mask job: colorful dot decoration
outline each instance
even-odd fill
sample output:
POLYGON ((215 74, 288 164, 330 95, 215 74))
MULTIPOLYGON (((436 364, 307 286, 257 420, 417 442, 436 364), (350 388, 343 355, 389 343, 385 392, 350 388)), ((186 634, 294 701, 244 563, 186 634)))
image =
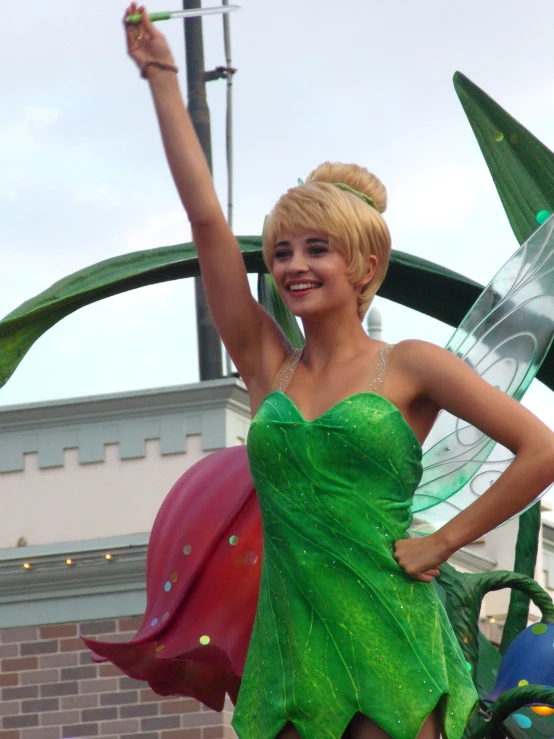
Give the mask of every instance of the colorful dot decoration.
POLYGON ((515 145, 516 144, 518 143, 518 138, 517 134, 512 134, 510 137, 510 142, 515 145))
POLYGON ((235 535, 234 535, 229 538, 229 544, 232 546, 237 546, 239 542, 239 537, 235 535))
POLYGON ((504 134, 500 131, 496 131, 494 134, 494 138, 495 142, 499 143, 503 141, 504 139, 504 134))
POLYGON ((155 627, 158 623, 158 618, 154 618, 151 622, 151 627, 155 627))
POLYGON ((532 633, 539 635, 543 634, 547 632, 547 625, 543 623, 538 623, 532 627, 532 633))
POLYGON ((187 556, 191 554, 192 548, 190 545, 185 545, 183 548, 183 554, 187 556))
POLYGON ((208 645, 209 644, 211 640, 209 636, 205 635, 204 635, 199 638, 199 640, 200 644, 204 645, 208 645))
POLYGON ((471 673, 472 669, 472 666, 470 662, 466 661, 466 666, 469 672, 470 671, 471 673))
POLYGON ((157 654, 165 649, 165 645, 161 644, 157 646, 155 651, 156 651, 157 654))
POLYGON ((554 708, 548 706, 539 705, 535 706, 531 706, 531 711, 540 716, 551 716, 554 712, 554 708))
POLYGON ((538 212, 535 217, 538 224, 542 225, 542 224, 546 222, 550 216, 551 212, 545 209, 543 209, 538 212))
POLYGON ((513 718, 517 725, 521 728, 526 729, 532 727, 532 722, 530 718, 522 714, 516 714, 513 714, 513 718))
POLYGON ((529 683, 527 680, 523 679, 519 681, 518 684, 519 687, 523 687, 529 685, 529 683))
POLYGON ((173 572, 170 577, 170 581, 171 583, 175 583, 177 581, 178 577, 178 573, 174 572, 173 572))
POLYGON ((169 592, 171 590, 172 586, 171 582, 167 581, 164 585, 164 588, 165 592, 169 592))

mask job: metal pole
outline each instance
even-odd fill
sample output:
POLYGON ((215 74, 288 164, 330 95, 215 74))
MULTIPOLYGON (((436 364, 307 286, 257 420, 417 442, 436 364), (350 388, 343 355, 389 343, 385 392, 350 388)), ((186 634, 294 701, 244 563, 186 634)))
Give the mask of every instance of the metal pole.
MULTIPOLYGON (((227 167, 227 187, 228 203, 227 220, 230 228, 233 229, 233 112, 232 97, 233 73, 230 71, 232 67, 231 50, 230 20, 226 12, 223 17, 224 45, 227 71, 226 80, 226 90, 227 94, 226 107, 226 145, 227 167)), ((230 376, 233 371, 232 361, 229 353, 225 350, 225 365, 226 375, 230 376)), ((222 0, 222 5, 228 5, 229 0, 222 0)))
MULTIPOLYGON (((188 109, 190 117, 211 171, 212 165, 210 117, 206 93, 202 24, 202 19, 198 17, 184 20, 187 75, 188 109)), ((195 282, 197 329, 200 381, 222 377, 221 343, 208 306, 201 277, 196 277, 195 282)), ((183 0, 183 9, 201 8, 201 0, 183 0)))

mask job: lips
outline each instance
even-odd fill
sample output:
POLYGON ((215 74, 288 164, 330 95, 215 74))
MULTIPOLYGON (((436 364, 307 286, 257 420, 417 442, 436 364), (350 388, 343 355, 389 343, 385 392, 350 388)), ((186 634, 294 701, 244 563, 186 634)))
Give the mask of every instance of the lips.
POLYGON ((304 293, 320 287, 321 283, 314 282, 310 281, 306 281, 302 282, 289 283, 286 288, 286 289, 293 294, 300 293, 304 293))

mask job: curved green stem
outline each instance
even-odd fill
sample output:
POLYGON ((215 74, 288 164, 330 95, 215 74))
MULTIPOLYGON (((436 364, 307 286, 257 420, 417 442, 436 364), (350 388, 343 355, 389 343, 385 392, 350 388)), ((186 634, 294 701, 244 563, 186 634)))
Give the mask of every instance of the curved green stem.
MULTIPOLYGON (((534 577, 538 548, 541 519, 540 509, 542 504, 538 502, 522 514, 519 520, 519 524, 514 567, 514 571, 532 578, 534 577)), ((529 597, 524 593, 518 590, 512 590, 507 618, 503 631, 499 653, 503 654, 517 635, 524 630, 527 624, 529 611, 529 597)))
POLYGON ((554 689, 546 690, 540 686, 531 685, 529 686, 515 688, 504 692, 490 708, 490 719, 482 721, 477 729, 472 735, 472 739, 484 739, 493 735, 500 727, 503 722, 513 713, 525 706, 535 703, 545 704, 554 708, 554 689))
POLYGON ((473 675, 476 675, 478 660, 478 623, 482 600, 486 593, 506 588, 516 589, 530 598, 541 611, 543 623, 554 623, 554 605, 550 596, 538 583, 528 576, 513 572, 501 570, 487 573, 461 575, 449 565, 441 565, 439 583, 444 589, 448 601, 448 611, 452 626, 460 644, 466 660, 472 665, 473 675))

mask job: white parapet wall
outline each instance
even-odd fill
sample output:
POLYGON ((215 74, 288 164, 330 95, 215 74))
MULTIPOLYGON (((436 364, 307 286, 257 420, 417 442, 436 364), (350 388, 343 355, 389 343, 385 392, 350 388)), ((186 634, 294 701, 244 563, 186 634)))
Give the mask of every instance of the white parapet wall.
POLYGON ((211 451, 244 443, 250 420, 248 400, 245 388, 237 379, 229 378, 173 388, 0 408, 0 549, 15 547, 21 540, 32 546, 128 535, 150 531, 155 516, 165 496, 175 482, 189 467, 211 451))

